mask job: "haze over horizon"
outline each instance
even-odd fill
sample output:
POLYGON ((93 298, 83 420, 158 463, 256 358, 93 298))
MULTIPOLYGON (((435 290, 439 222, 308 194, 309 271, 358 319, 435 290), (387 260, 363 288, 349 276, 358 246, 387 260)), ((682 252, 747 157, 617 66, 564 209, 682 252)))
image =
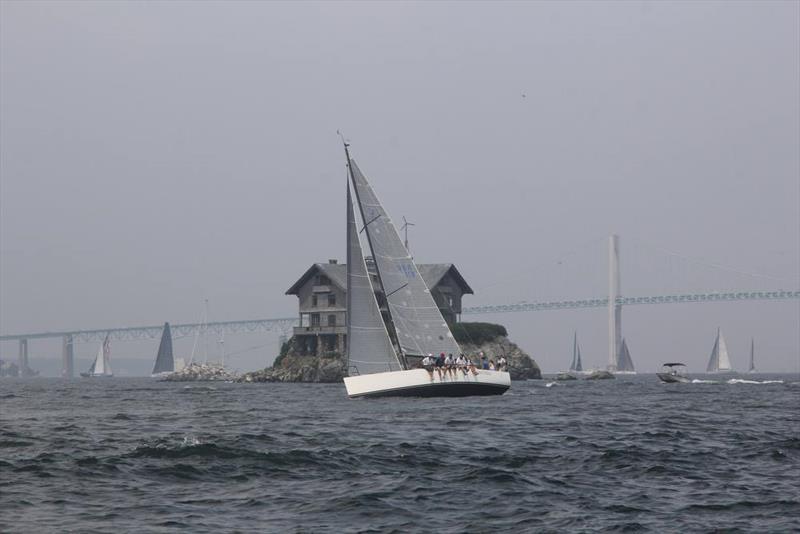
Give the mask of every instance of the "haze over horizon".
MULTIPOLYGON (((211 321, 295 316, 298 300, 283 293, 311 264, 345 256, 345 163, 337 129, 351 140, 353 154, 394 220, 412 220, 411 250, 420 263, 454 262, 476 293, 463 306, 605 296, 607 290, 606 239, 611 232, 621 235, 622 294, 633 296, 709 290, 800 289, 800 2, 348 3, 1 2, 0 7, 0 334, 197 322, 208 298, 211 321)), ((622 325, 638 370, 650 373, 664 360, 685 360, 695 372, 703 371, 718 326, 724 330, 735 366, 744 369, 751 336, 755 337, 760 370, 800 372, 800 301, 626 306, 622 325)), ((590 309, 464 317, 506 324, 511 337, 548 372, 564 369, 570 361, 573 330, 578 330, 587 367, 606 365, 607 311, 590 309)), ((276 335, 225 337, 240 369, 261 368, 277 354, 276 335)), ((114 344, 120 359, 152 360, 158 341, 114 344)), ((31 364, 60 357, 60 342, 31 341, 31 364)), ((0 358, 16 360, 17 344, 1 343, 0 358)), ((192 340, 176 340, 176 356, 187 356, 192 340)), ((93 344, 76 352, 76 364, 98 350, 93 344)))

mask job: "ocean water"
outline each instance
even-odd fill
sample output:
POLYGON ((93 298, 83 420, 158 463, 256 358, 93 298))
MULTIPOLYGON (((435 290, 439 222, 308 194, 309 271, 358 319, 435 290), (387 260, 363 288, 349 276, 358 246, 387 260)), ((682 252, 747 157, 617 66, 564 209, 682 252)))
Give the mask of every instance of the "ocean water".
POLYGON ((0 532, 467 532, 630 531, 680 532, 725 529, 734 531, 771 532, 800 531, 800 377, 793 375, 741 377, 751 382, 662 385, 653 374, 606 381, 582 381, 560 384, 547 381, 516 382, 505 396, 480 398, 348 400, 343 385, 282 384, 164 383, 149 379, 72 380, 38 379, 0 381, 0 532))

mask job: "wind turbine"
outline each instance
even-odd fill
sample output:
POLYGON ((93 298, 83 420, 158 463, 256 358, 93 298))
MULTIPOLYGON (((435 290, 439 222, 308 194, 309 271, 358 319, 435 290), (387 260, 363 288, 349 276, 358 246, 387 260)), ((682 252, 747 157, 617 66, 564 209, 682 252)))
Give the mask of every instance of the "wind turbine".
POLYGON ((404 223, 401 228, 404 232, 404 243, 405 247, 409 253, 410 254, 409 246, 408 241, 408 227, 411 226, 415 226, 415 224, 411 223, 406 220, 405 215, 401 218, 403 219, 404 223))

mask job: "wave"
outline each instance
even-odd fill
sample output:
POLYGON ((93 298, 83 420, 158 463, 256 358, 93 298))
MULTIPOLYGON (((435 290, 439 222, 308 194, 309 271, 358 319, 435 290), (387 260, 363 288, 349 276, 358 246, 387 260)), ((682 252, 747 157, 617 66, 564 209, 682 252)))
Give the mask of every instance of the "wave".
POLYGON ((754 380, 738 379, 734 378, 727 381, 728 384, 768 384, 783 383, 783 380, 768 380, 760 381, 754 380))

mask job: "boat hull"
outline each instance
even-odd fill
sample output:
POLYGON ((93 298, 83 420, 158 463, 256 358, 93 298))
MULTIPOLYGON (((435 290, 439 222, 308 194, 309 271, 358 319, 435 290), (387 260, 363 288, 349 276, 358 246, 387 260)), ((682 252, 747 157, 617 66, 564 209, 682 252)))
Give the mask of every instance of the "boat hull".
POLYGON ((510 388, 510 374, 504 371, 477 370, 477 375, 470 373, 464 375, 462 371, 451 372, 440 378, 435 370, 432 376, 424 369, 405 370, 354 376, 343 378, 349 398, 408 397, 451 397, 501 395, 510 388))
POLYGON ((688 377, 676 375, 673 375, 669 373, 657 373, 657 375, 663 382, 670 383, 688 383, 691 381, 688 377))

